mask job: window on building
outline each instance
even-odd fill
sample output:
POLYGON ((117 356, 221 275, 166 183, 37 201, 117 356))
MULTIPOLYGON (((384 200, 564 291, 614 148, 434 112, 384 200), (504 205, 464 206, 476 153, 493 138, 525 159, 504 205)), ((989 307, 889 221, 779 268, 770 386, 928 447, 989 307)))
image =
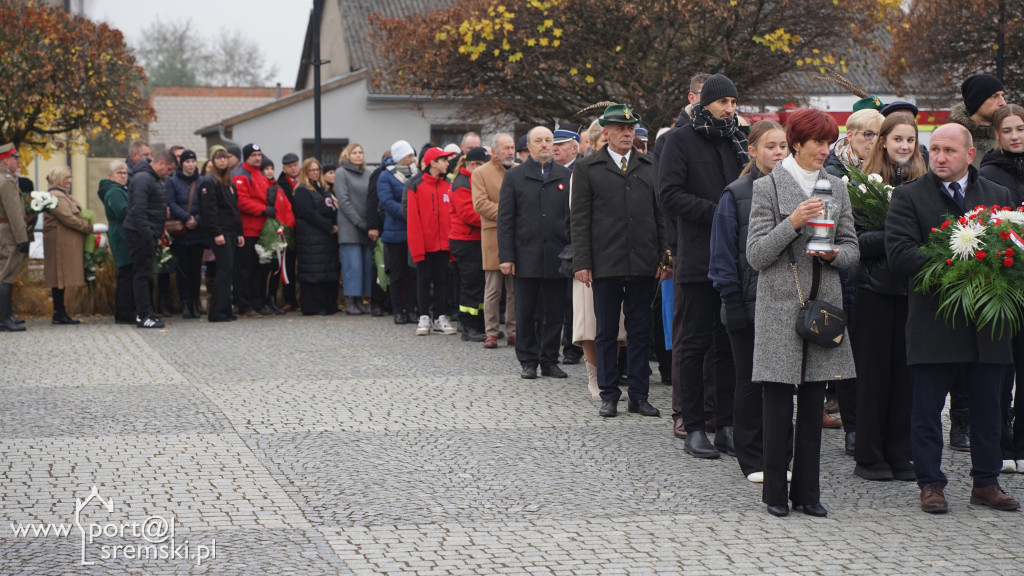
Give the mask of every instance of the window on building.
MULTIPOLYGON (((337 164, 338 158, 341 153, 350 141, 348 138, 331 138, 329 139, 321 139, 321 162, 325 164, 337 164)), ((302 144, 302 159, 313 157, 315 139, 303 139, 302 144)))
POLYGON ((432 125, 430 141, 437 146, 442 148, 448 144, 460 144, 463 135, 468 132, 474 132, 481 133, 482 129, 482 124, 447 124, 445 125, 432 125))

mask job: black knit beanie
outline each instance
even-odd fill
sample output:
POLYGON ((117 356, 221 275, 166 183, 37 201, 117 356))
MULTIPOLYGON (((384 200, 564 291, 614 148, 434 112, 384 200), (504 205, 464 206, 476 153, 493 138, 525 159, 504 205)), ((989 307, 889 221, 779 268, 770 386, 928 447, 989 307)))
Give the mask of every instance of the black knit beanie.
POLYGON ((705 81, 701 90, 700 104, 705 107, 709 104, 725 97, 729 97, 738 98, 738 93, 736 87, 730 79, 721 74, 714 74, 705 81))
POLYGON ((961 85, 961 91, 968 114, 974 114, 988 98, 997 92, 1004 91, 1003 83, 996 77, 986 74, 978 74, 967 78, 961 85))

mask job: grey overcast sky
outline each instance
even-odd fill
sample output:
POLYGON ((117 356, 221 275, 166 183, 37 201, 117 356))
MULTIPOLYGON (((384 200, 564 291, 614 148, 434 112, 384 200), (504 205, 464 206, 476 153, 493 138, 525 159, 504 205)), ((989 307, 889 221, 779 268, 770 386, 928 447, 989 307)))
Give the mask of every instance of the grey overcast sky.
POLYGON ((72 4, 74 10, 81 6, 86 16, 95 21, 105 22, 123 32, 129 44, 134 46, 141 36, 141 31, 157 20, 190 20, 202 37, 212 38, 223 29, 239 29, 252 39, 258 42, 268 63, 276 67, 276 80, 286 87, 294 87, 304 38, 313 0, 179 0, 163 1, 115 0, 83 0, 72 4))

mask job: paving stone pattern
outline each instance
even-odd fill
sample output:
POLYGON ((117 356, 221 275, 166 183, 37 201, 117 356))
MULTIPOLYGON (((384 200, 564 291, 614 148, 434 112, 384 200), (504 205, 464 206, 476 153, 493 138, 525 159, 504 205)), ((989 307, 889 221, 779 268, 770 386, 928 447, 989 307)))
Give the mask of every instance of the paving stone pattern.
MULTIPOLYGON (((415 337, 411 326, 394 326, 389 318, 304 317, 294 314, 222 324, 176 320, 164 331, 144 331, 95 318, 69 328, 30 320, 26 334, 0 334, 0 574, 529 574, 534 575, 715 574, 1009 574, 1021 571, 1024 516, 969 505, 969 454, 945 452, 950 514, 936 517, 919 511, 915 483, 871 483, 852 476, 853 460, 843 454, 843 431, 823 431, 822 498, 830 517, 769 517, 760 501, 760 487, 744 480, 733 458, 705 462, 687 456, 671 433, 671 389, 653 383, 651 400, 666 416, 657 419, 628 415, 602 420, 587 394, 584 366, 565 366, 569 379, 520 380, 513 349, 486 350, 452 336, 415 337), (215 557, 101 558, 102 551, 152 543, 135 533, 97 534, 83 547, 82 531, 145 523, 152 518, 173 518, 176 545, 215 546, 215 557), (42 526, 72 523, 68 536, 15 534, 17 526, 42 526), (81 512, 81 531, 74 523, 76 500, 87 500, 94 485, 103 500, 81 512)), ((1002 475, 1004 489, 1024 498, 1024 474, 1002 475)))

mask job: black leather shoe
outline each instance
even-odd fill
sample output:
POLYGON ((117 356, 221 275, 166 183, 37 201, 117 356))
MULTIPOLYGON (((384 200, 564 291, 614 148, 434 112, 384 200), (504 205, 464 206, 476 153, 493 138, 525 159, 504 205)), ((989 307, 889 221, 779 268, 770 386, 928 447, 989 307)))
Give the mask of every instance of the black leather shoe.
POLYGON ((395 313, 394 316, 394 324, 398 325, 402 325, 407 324, 407 319, 405 313, 395 313))
POLYGON ((734 439, 734 430, 732 426, 721 426, 716 429, 714 444, 714 447, 722 453, 732 456, 736 456, 736 453, 734 439))
POLYGON ((617 417, 617 408, 618 400, 604 400, 598 414, 602 417, 617 417))
POLYGON ((562 363, 568 365, 580 364, 580 355, 573 352, 568 353, 563 354, 563 358, 562 363))
POLYGON ((789 511, 789 507, 786 505, 772 506, 774 505, 767 505, 767 511, 772 515, 778 517, 784 517, 788 516, 789 511))
POLYGON ((20 325, 25 323, 25 320, 17 317, 13 315, 12 314, 11 319, 14 323, 15 324, 20 325))
POLYGON ((80 321, 69 316, 65 313, 54 313, 52 320, 52 324, 57 325, 76 325, 80 324, 80 321))
POLYGON ((379 317, 383 316, 383 312, 380 306, 371 304, 371 309, 370 309, 372 318, 373 317, 379 317))
POLYGON ((418 315, 413 311, 407 311, 406 313, 407 323, 414 324, 418 324, 418 315))
POLYGON ((849 456, 855 456, 856 431, 846 433, 845 438, 845 454, 849 456))
POLYGON ((540 371, 541 375, 548 377, 557 378, 567 378, 568 375, 556 365, 550 365, 548 366, 542 366, 540 371))
POLYGON ((827 516, 827 510, 819 503, 812 504, 793 504, 793 511, 801 511, 807 515, 823 518, 827 516))
POLYGON ((647 399, 635 400, 633 398, 629 398, 627 405, 628 412, 633 413, 638 413, 643 416, 660 417, 660 411, 651 405, 647 399))
POLYGON ((522 379, 537 379, 537 365, 524 365, 522 369, 521 376, 522 379))
POLYGON ((904 481, 916 481, 917 478, 913 463, 910 461, 894 461, 888 463, 892 471, 893 477, 895 480, 904 481))
POLYGON ((968 424, 958 424, 954 423, 951 426, 949 437, 950 437, 950 446, 953 450, 958 451, 968 452, 971 450, 970 439, 970 429, 968 424))
POLYGON ((712 444, 703 430, 697 430, 689 433, 684 443, 684 448, 685 452, 697 458, 710 459, 720 458, 720 453, 712 444))
POLYGON ((894 479, 894 472, 886 462, 879 462, 881 463, 867 464, 857 463, 854 470, 855 475, 867 480, 878 481, 886 481, 894 479))

